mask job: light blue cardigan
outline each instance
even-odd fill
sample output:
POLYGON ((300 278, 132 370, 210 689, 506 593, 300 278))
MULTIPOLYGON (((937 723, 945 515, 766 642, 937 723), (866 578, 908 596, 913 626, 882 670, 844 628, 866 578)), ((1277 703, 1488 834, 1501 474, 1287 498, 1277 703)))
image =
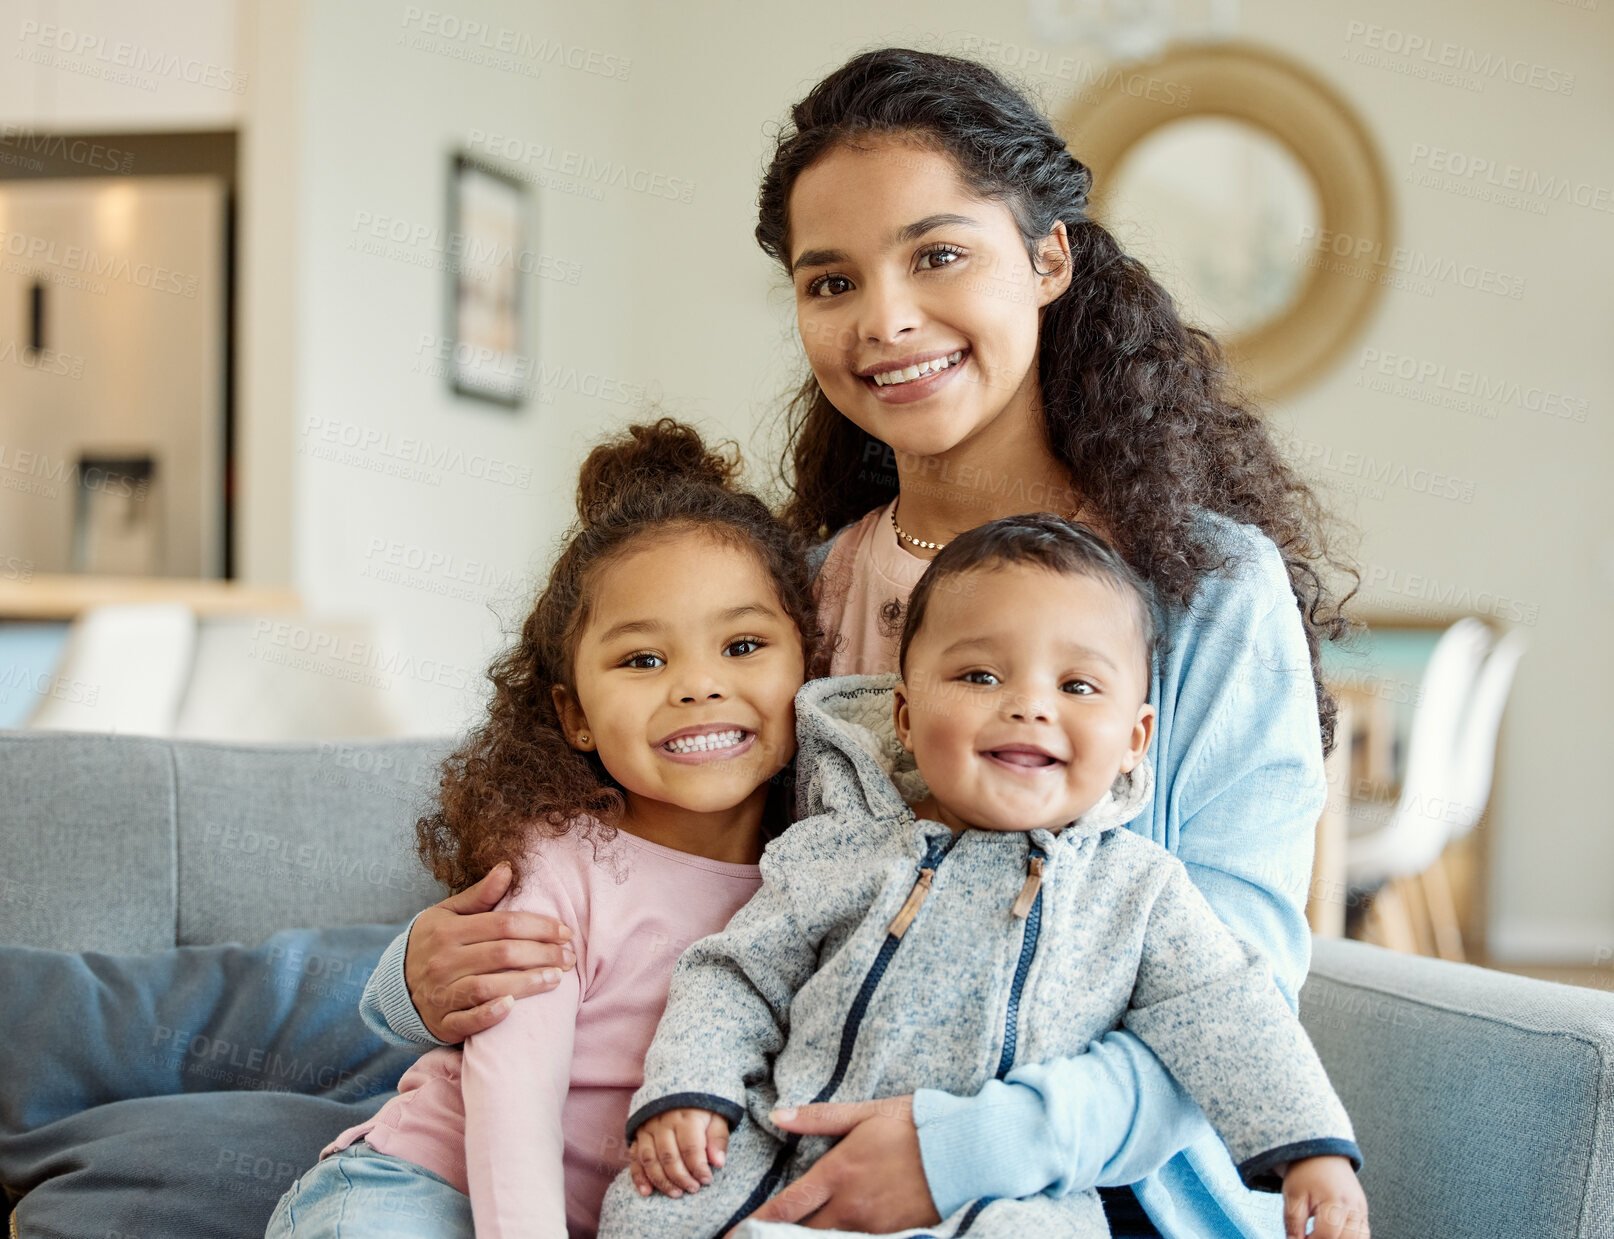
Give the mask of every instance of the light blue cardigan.
MULTIPOLYGON (((1315 825, 1326 795, 1315 693, 1301 617, 1280 554, 1260 530, 1206 514, 1208 530, 1232 561, 1227 570, 1202 581, 1188 610, 1170 605, 1157 612, 1163 640, 1149 695, 1158 712, 1152 755, 1157 781, 1153 802, 1129 827, 1174 852, 1224 923, 1264 953, 1291 1008, 1309 967, 1310 941, 1304 908, 1312 867, 1315 825)), ((1197 1107, 1138 1036, 1118 1028, 1072 1058, 1018 1068, 970 1098, 921 1089, 913 1102, 925 1172, 937 1209, 945 1217, 969 1199, 1131 1184, 1165 1239, 1274 1239, 1282 1234, 1281 1197, 1245 1189, 1226 1149, 1197 1107)), ((365 993, 362 1008, 366 1024, 393 1044, 438 1045, 419 1020, 402 977, 407 930, 387 949, 365 993)))

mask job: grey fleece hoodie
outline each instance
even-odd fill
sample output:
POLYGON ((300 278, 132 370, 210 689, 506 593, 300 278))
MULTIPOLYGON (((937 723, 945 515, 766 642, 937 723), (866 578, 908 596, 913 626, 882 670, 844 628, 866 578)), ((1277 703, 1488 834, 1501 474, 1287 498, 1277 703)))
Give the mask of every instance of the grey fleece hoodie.
MULTIPOLYGON (((693 1105, 723 1114, 734 1129, 727 1163, 700 1192, 678 1199, 637 1197, 622 1175, 607 1197, 600 1235, 719 1234, 809 1167, 832 1141, 781 1134, 767 1116, 775 1105, 875 1099, 931 1088, 969 1096, 1017 1064, 1074 1055, 1120 1023, 1145 1041, 1204 1110, 1252 1188, 1278 1189, 1274 1166, 1309 1154, 1340 1153, 1361 1164, 1351 1126, 1309 1041, 1258 954, 1227 931, 1170 852, 1122 826, 1146 806, 1152 791, 1149 763, 1118 779, 1104 800, 1059 832, 952 831, 908 809, 927 789, 891 725, 893 675, 814 680, 797 695, 799 821, 765 848, 762 887, 722 932, 693 944, 680 959, 628 1122, 629 1139, 644 1120, 670 1109, 693 1105)), ((1063 1198, 1059 1233, 1105 1235, 1095 1193, 1063 1198)), ((1005 1228, 989 1224, 1011 1202, 973 1203, 937 1233, 1013 1233, 1034 1219, 1005 1228)))

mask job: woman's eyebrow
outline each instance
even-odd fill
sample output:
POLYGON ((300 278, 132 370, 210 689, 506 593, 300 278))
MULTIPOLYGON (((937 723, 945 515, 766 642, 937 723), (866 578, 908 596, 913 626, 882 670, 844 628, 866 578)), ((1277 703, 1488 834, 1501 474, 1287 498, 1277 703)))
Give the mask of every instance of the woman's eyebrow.
MULTIPOLYGON (((912 242, 938 228, 947 226, 980 228, 979 221, 953 212, 929 216, 899 228, 888 241, 887 247, 912 242)), ((847 261, 844 251, 825 249, 803 251, 791 267, 792 276, 803 268, 832 264, 847 261)))

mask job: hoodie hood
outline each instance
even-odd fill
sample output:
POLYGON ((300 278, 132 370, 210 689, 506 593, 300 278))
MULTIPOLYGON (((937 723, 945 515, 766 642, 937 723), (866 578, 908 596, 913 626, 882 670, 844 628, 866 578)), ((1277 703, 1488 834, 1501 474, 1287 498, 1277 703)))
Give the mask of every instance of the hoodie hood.
MULTIPOLYGON (((895 674, 832 677, 807 682, 795 698, 798 740, 797 773, 797 819, 822 814, 890 821, 908 814, 908 805, 931 794, 912 757, 897 738, 894 725, 894 687, 902 680, 895 674)), ((1119 774, 1104 798, 1061 831, 1060 835, 1096 836, 1132 820, 1148 805, 1153 793, 1152 765, 1146 756, 1131 772, 1119 774)))

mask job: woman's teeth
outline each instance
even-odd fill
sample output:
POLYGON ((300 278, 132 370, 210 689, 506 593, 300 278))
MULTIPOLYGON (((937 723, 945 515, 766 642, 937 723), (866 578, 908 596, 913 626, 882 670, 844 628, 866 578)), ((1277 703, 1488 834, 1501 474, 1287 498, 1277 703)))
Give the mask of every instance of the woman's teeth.
POLYGON ((908 382, 945 369, 958 363, 964 355, 963 349, 946 356, 922 363, 873 375, 872 380, 878 386, 896 385, 908 382))
POLYGON ((743 730, 733 730, 681 737, 665 742, 663 747, 671 752, 681 754, 700 752, 731 747, 740 743, 746 734, 743 730))

